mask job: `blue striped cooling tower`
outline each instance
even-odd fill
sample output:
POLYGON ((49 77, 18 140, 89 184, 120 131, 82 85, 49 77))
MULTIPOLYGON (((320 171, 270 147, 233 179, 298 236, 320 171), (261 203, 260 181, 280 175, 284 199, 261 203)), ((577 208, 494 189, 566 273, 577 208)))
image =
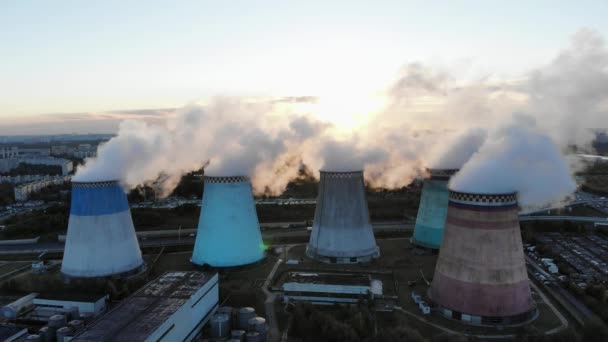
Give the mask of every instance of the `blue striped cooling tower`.
POLYGON ((106 181, 102 182, 73 182, 70 215, 61 272, 68 277, 81 278, 90 278, 133 273, 139 270, 143 265, 143 260, 136 236, 126 195, 117 181, 106 181))

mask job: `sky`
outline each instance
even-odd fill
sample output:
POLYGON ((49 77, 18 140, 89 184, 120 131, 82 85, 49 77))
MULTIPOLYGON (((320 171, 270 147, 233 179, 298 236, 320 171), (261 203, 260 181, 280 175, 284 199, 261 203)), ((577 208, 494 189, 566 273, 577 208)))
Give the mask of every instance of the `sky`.
POLYGON ((0 3, 0 135, 23 134, 109 132, 116 130, 118 122, 126 117, 151 117, 211 96, 322 96, 329 94, 344 98, 382 90, 393 80, 403 65, 417 61, 444 67, 463 80, 481 77, 515 80, 531 68, 550 61, 575 32, 583 28, 595 30, 605 36, 608 32, 608 1, 313 1, 100 1, 96 2, 10 0, 0 3))

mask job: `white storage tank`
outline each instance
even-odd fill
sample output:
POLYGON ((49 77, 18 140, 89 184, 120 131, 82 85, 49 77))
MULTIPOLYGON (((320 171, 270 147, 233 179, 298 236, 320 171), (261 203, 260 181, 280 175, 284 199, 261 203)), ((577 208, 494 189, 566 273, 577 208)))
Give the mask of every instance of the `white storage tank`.
POLYGON ((231 333, 231 339, 234 341, 239 341, 244 342, 245 340, 246 331, 244 330, 232 330, 231 333))
POLYGON ((249 326, 249 320, 252 318, 256 317, 256 313, 254 308, 248 307, 244 307, 240 309, 239 310, 239 323, 238 328, 241 330, 247 330, 249 326))
POLYGON ((70 340, 68 338, 72 336, 72 329, 66 326, 59 328, 56 333, 56 341, 59 342, 65 342, 70 340))
POLYGON ((68 326, 72 328, 75 332, 77 332, 84 328, 84 322, 81 320, 72 320, 68 322, 68 326))
POLYGON ((48 326, 52 328, 58 329, 65 326, 67 323, 66 317, 63 315, 54 315, 49 318, 48 322, 48 326))
POLYGON ((227 315, 229 319, 229 324, 232 329, 234 323, 233 319, 234 313, 234 308, 230 306, 222 306, 217 309, 216 313, 223 314, 227 315))
POLYGON ((259 332, 254 331, 252 332, 248 332, 246 335, 246 341, 249 342, 263 342, 263 341, 259 332))
POLYGON ((255 331, 259 333, 260 333, 262 340, 266 340, 266 321, 264 318, 260 317, 253 317, 255 318, 251 318, 248 322, 249 327, 248 331, 255 331))
POLYGON ((211 329, 211 338, 224 338, 229 336, 230 332, 230 327, 229 323, 230 321, 228 316, 224 314, 216 314, 210 319, 211 329))
POLYGON ((40 335, 34 334, 27 336, 26 341, 31 342, 42 342, 41 339, 40 335))

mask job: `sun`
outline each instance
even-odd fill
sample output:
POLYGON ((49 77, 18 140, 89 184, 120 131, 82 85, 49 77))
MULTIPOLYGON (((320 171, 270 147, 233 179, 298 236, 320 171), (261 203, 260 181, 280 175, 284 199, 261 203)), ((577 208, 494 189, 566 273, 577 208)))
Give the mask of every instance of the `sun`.
POLYGON ((311 114, 317 119, 331 123, 338 133, 342 133, 347 134, 352 133, 364 127, 377 113, 381 111, 385 104, 385 100, 383 96, 367 94, 346 93, 338 94, 333 93, 319 96, 316 102, 307 104, 306 111, 311 114))

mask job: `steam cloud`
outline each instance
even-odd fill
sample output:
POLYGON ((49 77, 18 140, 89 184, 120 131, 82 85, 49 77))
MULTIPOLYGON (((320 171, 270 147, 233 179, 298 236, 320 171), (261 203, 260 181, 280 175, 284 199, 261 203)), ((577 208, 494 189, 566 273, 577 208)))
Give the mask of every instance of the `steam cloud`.
POLYGON ((359 127, 345 131, 338 125, 313 113, 319 99, 314 97, 246 99, 216 98, 203 105, 190 105, 171 113, 161 125, 129 120, 122 123, 117 136, 99 148, 97 157, 78 170, 75 181, 92 181, 119 179, 129 187, 144 183, 156 182, 167 194, 177 183, 181 175, 209 163, 205 170, 208 175, 249 175, 257 194, 280 194, 289 181, 296 177, 303 163, 313 170, 321 169, 333 171, 364 170, 367 183, 373 187, 394 188, 404 186, 423 174, 424 168, 461 168, 461 172, 453 179, 452 186, 461 191, 493 193, 518 191, 522 205, 537 205, 560 200, 575 189, 571 178, 572 166, 568 166, 562 154, 569 145, 588 147, 593 137, 592 128, 608 127, 608 53, 603 38, 593 31, 583 30, 574 35, 570 46, 559 53, 551 63, 531 71, 518 81, 498 80, 489 77, 464 83, 456 80, 448 71, 430 68, 420 63, 407 64, 383 96, 384 105, 367 118, 359 127))

